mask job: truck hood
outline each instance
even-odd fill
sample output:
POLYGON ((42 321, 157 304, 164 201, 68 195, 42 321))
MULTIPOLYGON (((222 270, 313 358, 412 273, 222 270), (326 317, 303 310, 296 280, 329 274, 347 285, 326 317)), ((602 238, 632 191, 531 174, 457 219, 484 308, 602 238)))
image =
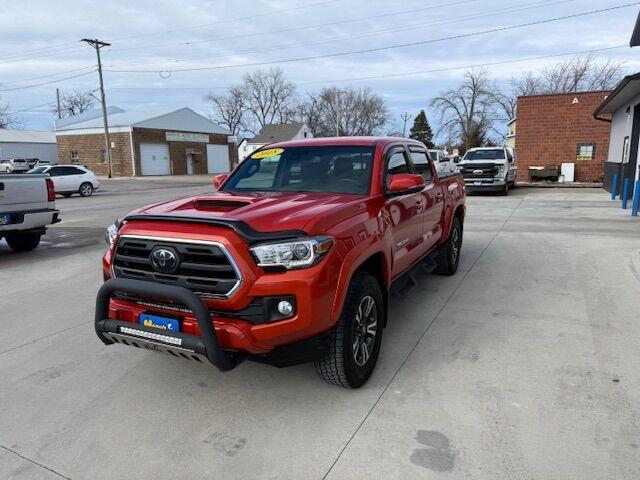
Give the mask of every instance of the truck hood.
POLYGON ((205 219, 223 219, 243 221, 257 231, 268 232, 287 230, 302 230, 311 234, 316 234, 352 215, 364 207, 366 197, 346 194, 269 192, 254 192, 239 194, 223 192, 186 197, 145 207, 131 213, 181 217, 201 217, 205 219))

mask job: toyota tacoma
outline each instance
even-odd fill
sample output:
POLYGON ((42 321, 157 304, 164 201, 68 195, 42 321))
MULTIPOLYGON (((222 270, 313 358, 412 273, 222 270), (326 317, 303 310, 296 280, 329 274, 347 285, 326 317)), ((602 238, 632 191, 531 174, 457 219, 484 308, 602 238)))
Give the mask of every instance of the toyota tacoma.
POLYGON ((389 294, 404 294, 414 282, 417 269, 450 276, 457 271, 463 235, 465 185, 457 172, 440 178, 424 144, 409 139, 377 137, 346 137, 299 140, 268 145, 250 155, 229 174, 214 177, 215 192, 154 204, 131 212, 107 229, 108 249, 103 258, 104 281, 96 301, 95 330, 102 342, 157 350, 179 357, 211 363, 224 372, 247 359, 284 367, 312 360, 320 377, 331 383, 356 389, 365 383, 375 367, 388 317, 389 294))

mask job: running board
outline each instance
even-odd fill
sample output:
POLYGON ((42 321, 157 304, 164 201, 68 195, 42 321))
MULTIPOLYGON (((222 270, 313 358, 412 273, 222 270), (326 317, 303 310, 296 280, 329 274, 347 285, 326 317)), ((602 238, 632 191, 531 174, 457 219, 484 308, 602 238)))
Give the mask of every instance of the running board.
POLYGON ((418 285, 417 274, 421 272, 427 273, 431 273, 436 269, 437 265, 435 258, 438 256, 437 249, 426 256, 419 262, 394 282, 391 287, 391 293, 394 297, 401 298, 405 298, 408 293, 415 287, 418 285))

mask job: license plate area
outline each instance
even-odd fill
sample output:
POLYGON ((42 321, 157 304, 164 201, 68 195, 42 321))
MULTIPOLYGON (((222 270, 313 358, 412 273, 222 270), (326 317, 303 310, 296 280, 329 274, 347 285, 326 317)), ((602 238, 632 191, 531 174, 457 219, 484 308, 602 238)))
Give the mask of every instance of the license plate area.
POLYGON ((0 213, 0 226, 4 225, 8 225, 12 223, 12 218, 11 214, 5 213, 7 214, 0 213))
POLYGON ((482 186, 483 184, 483 182, 481 181, 475 181, 473 182, 474 186, 482 186))
POLYGON ((172 317, 165 314, 160 315, 152 313, 143 313, 139 315, 139 324, 156 329, 160 331, 171 332, 181 332, 182 318, 178 317, 172 317))

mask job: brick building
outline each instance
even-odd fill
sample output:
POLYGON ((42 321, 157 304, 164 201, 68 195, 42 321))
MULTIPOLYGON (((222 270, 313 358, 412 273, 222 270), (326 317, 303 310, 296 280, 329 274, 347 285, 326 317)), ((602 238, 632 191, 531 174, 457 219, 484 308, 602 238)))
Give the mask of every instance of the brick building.
MULTIPOLYGON (((228 172, 237 159, 235 140, 228 131, 188 108, 166 110, 125 111, 116 107, 109 107, 108 113, 113 176, 171 175, 219 173, 228 172)), ((101 112, 93 111, 71 118, 56 122, 57 151, 59 163, 77 163, 85 165, 99 175, 108 175, 108 166, 101 112)))
POLYGON ((529 167, 555 165, 560 169, 562 163, 575 163, 575 182, 601 182, 603 178, 603 166, 608 156, 609 146, 610 124, 594 120, 593 113, 597 106, 601 104, 610 92, 604 91, 580 92, 564 94, 550 94, 518 97, 517 116, 516 152, 518 163, 518 181, 529 181, 529 167))

